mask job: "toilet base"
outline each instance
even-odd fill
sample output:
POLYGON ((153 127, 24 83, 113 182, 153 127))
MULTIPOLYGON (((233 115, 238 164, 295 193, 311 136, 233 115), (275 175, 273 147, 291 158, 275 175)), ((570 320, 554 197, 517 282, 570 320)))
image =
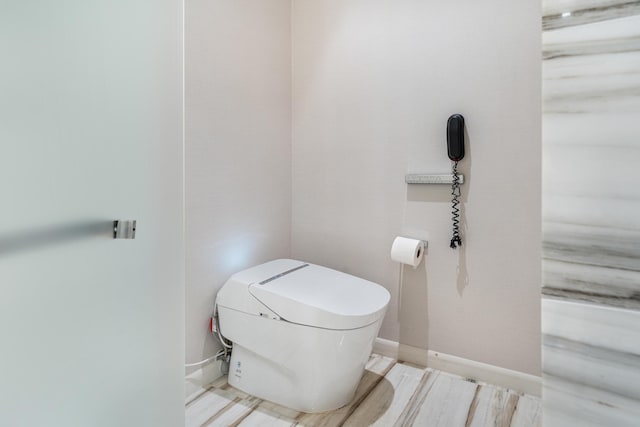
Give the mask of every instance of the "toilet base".
POLYGON ((373 347, 373 343, 381 325, 382 319, 363 328, 348 330, 332 330, 302 326, 284 321, 264 318, 220 307, 221 328, 223 335, 234 342, 228 377, 229 384, 249 394, 299 411, 311 413, 333 410, 348 404, 354 395, 373 347))
POLYGON ((304 389, 300 377, 290 370, 272 363, 268 360, 259 357, 243 348, 234 348, 231 359, 228 383, 232 386, 244 392, 268 401, 299 411, 309 413, 323 412, 337 409, 347 404, 353 399, 361 374, 355 382, 355 386, 339 387, 327 394, 318 389, 304 389), (247 379, 247 375, 252 375, 256 370, 260 373, 252 379, 247 379), (236 371, 242 371, 239 376, 236 371))

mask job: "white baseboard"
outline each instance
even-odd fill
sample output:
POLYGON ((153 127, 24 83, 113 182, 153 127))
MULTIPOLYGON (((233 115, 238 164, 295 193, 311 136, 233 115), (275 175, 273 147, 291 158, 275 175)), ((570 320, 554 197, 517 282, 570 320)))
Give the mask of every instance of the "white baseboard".
POLYGON ((219 378, 223 376, 222 369, 221 370, 222 360, 214 360, 185 377, 185 398, 187 402, 204 391, 209 385, 219 378))
POLYGON ((380 338, 376 338, 373 349, 374 353, 378 354, 398 360, 415 364, 421 366, 428 366, 428 350, 402 344, 392 341, 380 338))
POLYGON ((372 352, 384 356, 389 357, 395 360, 400 360, 398 356, 399 349, 399 345, 397 342, 377 337, 374 343, 372 352))
POLYGON ((381 355, 403 361, 455 374, 467 378, 488 383, 536 396, 541 396, 542 381, 540 377, 463 358, 438 352, 397 343, 393 341, 377 338, 374 344, 374 352, 381 355))

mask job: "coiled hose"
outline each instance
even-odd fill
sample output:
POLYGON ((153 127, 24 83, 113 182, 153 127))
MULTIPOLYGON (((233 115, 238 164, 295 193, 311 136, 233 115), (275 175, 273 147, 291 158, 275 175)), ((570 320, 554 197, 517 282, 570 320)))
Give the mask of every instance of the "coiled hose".
POLYGON ((452 168, 452 213, 453 231, 453 235, 450 244, 450 248, 455 249, 461 246, 462 242, 459 233, 459 222, 460 210, 458 206, 460 202, 459 203, 459 198, 461 194, 460 189, 460 182, 457 170, 458 161, 454 161, 452 168))

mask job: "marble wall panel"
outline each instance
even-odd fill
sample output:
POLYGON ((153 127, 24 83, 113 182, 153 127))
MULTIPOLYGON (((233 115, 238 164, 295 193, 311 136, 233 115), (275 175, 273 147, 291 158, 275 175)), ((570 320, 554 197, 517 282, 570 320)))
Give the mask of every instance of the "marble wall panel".
POLYGON ((543 349, 543 422, 545 426, 637 426, 640 419, 640 190, 638 174, 640 170, 640 1, 604 0, 544 0, 543 5, 543 290, 542 317, 543 349))
MULTIPOLYGON (((640 187, 637 176, 640 163, 640 36, 640 13, 640 2, 598 2, 609 7, 600 7, 598 20, 565 26, 557 24, 543 32, 543 174, 544 294, 631 308, 640 308, 640 187), (609 19, 603 19, 605 10, 609 10, 609 19)), ((593 9, 593 2, 559 1, 557 5, 548 1, 544 23, 558 14, 561 6, 582 6, 593 9)), ((567 10, 571 17, 582 12, 567 10)))
POLYGON ((543 420, 545 426, 637 426, 640 419, 640 311, 545 298, 542 303, 543 365, 543 420))

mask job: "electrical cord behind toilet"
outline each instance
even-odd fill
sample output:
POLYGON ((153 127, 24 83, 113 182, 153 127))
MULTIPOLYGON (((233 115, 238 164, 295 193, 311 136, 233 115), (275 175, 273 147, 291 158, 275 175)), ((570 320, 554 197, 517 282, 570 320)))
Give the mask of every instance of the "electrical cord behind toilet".
POLYGON ((198 362, 191 363, 187 364, 185 364, 185 368, 189 367, 193 367, 202 365, 214 360, 218 359, 221 356, 225 354, 224 348, 217 353, 213 356, 198 362))
POLYGON ((217 303, 214 307, 213 320, 213 329, 215 330, 217 337, 223 348, 216 354, 216 358, 223 356, 223 361, 220 367, 222 373, 227 374, 229 370, 229 365, 232 349, 232 342, 227 340, 220 332, 219 317, 217 307, 217 303))
POLYGON ((232 343, 227 341, 222 335, 220 331, 218 313, 216 304, 212 318, 211 330, 216 336, 223 347, 213 356, 198 362, 187 364, 185 364, 185 368, 203 365, 210 362, 210 361, 222 359, 223 363, 219 366, 222 374, 227 374, 232 348, 232 343))

